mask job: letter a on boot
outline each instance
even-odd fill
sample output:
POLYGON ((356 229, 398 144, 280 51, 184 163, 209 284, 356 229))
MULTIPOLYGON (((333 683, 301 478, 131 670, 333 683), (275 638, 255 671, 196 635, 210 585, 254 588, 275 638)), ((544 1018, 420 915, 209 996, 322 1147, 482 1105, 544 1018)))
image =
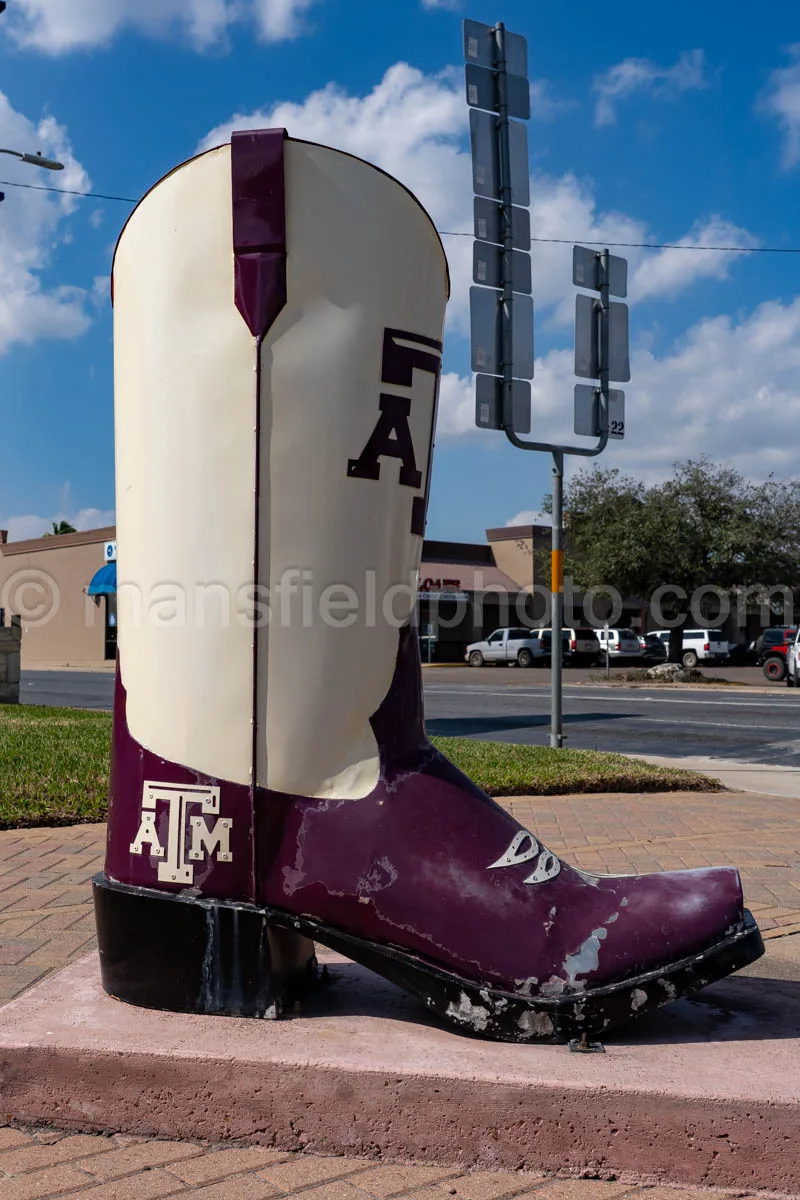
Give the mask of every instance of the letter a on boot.
POLYGON ((173 170, 137 206, 120 238, 114 263, 119 662, 116 689, 106 872, 94 881, 103 986, 123 1001, 179 1011, 272 1017, 313 984, 315 939, 395 981, 456 1029, 523 1043, 599 1033, 739 968, 763 952, 733 867, 613 878, 570 868, 431 747, 424 729, 418 637, 413 620, 430 476, 448 276, 445 256, 431 221, 412 195, 391 177, 354 157, 270 130, 245 133, 173 170))

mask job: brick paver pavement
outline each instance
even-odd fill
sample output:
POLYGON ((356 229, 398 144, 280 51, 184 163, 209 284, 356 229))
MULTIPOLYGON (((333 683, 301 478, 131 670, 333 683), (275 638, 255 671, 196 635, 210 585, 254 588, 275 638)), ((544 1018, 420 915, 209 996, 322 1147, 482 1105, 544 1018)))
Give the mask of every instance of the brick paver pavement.
MULTIPOLYGON (((467 1172, 424 1165, 377 1164, 363 1160, 282 1153, 250 1147, 219 1147, 117 1136, 67 1135, 51 1130, 28 1131, 4 1126, 0 1113, 0 1197, 4 1200, 154 1200, 172 1196, 213 1200, 300 1196, 313 1200, 442 1200, 451 1195, 466 1200, 515 1200, 535 1196, 542 1200, 611 1200, 630 1195, 646 1200, 719 1200, 719 1190, 639 1188, 593 1180, 557 1180, 520 1173, 467 1172)), ((800 932, 800 803, 794 800, 732 792, 715 794, 681 793, 518 798, 505 802, 511 811, 555 851, 586 870, 631 872, 733 863, 742 870, 746 899, 768 938, 800 932)), ((102 866, 105 826, 90 826, 0 832, 0 1005, 18 995, 40 979, 94 949, 94 928, 89 879, 102 866)))
MULTIPOLYGON (((569 1180, 522 1172, 469 1171, 412 1164, 379 1164, 361 1159, 291 1154, 255 1147, 221 1147, 124 1136, 69 1135, 50 1130, 29 1130, 0 1126, 0 1196, 5 1200, 157 1200, 171 1196, 184 1200, 258 1200, 279 1197, 301 1197, 305 1200, 481 1200, 619 1200, 721 1200, 721 1190, 641 1186, 596 1180, 569 1180)), ((737 1199, 758 1195, 742 1190, 735 1192, 737 1199)))

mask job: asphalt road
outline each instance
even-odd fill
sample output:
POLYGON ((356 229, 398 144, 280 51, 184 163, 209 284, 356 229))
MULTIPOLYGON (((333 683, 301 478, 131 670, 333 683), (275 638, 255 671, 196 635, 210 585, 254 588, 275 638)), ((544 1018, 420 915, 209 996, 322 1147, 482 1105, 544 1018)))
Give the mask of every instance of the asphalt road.
MULTIPOLYGON (((745 762, 800 767, 800 693, 783 687, 755 691, 693 688, 677 690, 571 683, 572 675, 566 675, 564 690, 564 720, 565 746, 664 756, 706 756, 745 762)), ((535 678, 531 683, 506 680, 513 672, 487 669, 480 672, 435 672, 426 673, 426 714, 429 733, 544 745, 549 743, 550 688, 535 678)))
MULTIPOLYGON (((564 702, 564 730, 568 747, 670 756, 705 756, 800 767, 800 692, 768 684, 757 669, 721 669, 714 670, 716 675, 757 685, 752 694, 742 690, 707 689, 666 690, 588 684, 589 672, 571 670, 565 673, 564 702)), ((547 672, 492 668, 477 670, 437 668, 425 671, 426 715, 430 733, 543 745, 548 743, 550 702, 547 672)), ((24 671, 22 675, 21 698, 24 703, 63 705, 100 709, 112 707, 113 675, 106 673, 24 671)))
POLYGON ((110 709, 113 704, 114 675, 110 672, 44 671, 25 670, 21 672, 20 687, 20 699, 22 703, 41 705, 67 706, 94 709, 110 709))

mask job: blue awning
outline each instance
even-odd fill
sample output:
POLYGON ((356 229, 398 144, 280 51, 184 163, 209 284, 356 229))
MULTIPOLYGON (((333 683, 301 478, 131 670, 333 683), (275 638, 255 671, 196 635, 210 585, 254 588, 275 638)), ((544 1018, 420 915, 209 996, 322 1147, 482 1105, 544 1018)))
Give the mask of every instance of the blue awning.
POLYGON ((94 575, 87 590, 88 596, 111 595, 116 594, 117 588, 117 577, 116 562, 111 562, 103 565, 94 575))

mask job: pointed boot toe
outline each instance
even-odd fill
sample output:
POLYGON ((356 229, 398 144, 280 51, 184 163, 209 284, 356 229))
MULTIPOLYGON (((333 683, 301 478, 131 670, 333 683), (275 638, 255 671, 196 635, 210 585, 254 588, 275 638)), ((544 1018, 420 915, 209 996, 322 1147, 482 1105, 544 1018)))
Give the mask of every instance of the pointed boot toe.
POLYGON ((758 930, 743 906, 739 872, 727 867, 635 876, 599 876, 570 867, 465 779, 466 788, 454 787, 460 774, 432 751, 431 761, 357 804, 335 807, 293 800, 283 822, 284 837, 263 898, 279 921, 371 968, 417 996, 428 1008, 463 1031, 510 1041, 560 1041, 601 1034, 733 971, 759 956, 763 948, 758 930))

